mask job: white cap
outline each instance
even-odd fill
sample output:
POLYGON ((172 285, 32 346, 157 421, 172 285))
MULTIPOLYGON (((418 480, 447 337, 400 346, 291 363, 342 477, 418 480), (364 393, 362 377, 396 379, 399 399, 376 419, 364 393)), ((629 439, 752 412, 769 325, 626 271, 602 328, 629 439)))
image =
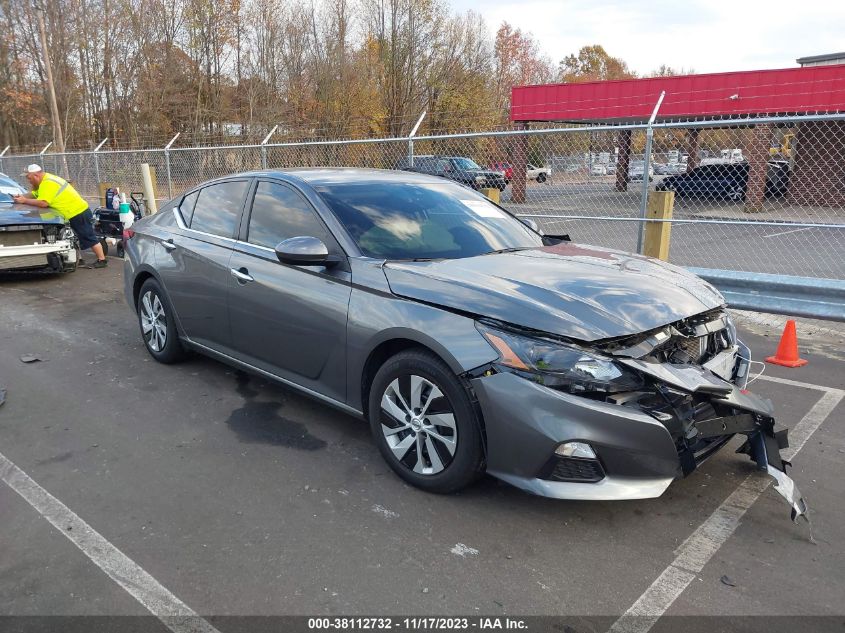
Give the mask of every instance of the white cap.
POLYGON ((32 164, 28 165, 24 173, 20 174, 24 176, 33 173, 37 173, 43 171, 41 166, 37 164, 32 164))

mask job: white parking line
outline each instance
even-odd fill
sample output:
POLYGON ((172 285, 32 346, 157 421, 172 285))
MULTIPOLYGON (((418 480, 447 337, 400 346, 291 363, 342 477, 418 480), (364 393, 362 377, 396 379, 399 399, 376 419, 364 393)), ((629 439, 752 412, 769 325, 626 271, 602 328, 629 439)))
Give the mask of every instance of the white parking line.
POLYGON ((43 488, 6 457, 0 453, 0 478, 77 547, 96 565, 154 615, 174 633, 219 633, 215 628, 169 591, 147 572, 124 554, 66 506, 43 488))
MULTIPOLYGON (((710 559, 735 531, 745 513, 768 487, 772 479, 762 473, 753 473, 695 530, 675 552, 676 556, 673 561, 623 615, 610 628, 611 633, 647 633, 689 585, 710 559)), ((845 396, 845 391, 838 389, 773 377, 760 377, 772 382, 824 391, 822 396, 801 420, 789 433, 790 447, 782 452, 787 461, 793 458, 845 396)))
POLYGON ((809 230, 810 227, 804 227, 776 233, 761 236, 767 238, 773 237, 780 236, 797 232, 809 230))

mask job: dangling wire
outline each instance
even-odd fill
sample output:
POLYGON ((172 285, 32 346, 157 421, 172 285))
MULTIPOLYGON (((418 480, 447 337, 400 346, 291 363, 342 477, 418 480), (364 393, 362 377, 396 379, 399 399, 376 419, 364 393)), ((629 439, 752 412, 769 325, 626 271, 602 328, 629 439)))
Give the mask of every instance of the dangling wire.
POLYGON ((765 362, 752 360, 752 359, 743 357, 741 354, 737 354, 738 357, 745 361, 749 363, 749 367, 745 377, 745 382, 742 388, 745 389, 751 384, 764 374, 766 366, 765 362), (751 366, 756 364, 761 366, 760 371, 753 378, 749 378, 751 371, 751 366))

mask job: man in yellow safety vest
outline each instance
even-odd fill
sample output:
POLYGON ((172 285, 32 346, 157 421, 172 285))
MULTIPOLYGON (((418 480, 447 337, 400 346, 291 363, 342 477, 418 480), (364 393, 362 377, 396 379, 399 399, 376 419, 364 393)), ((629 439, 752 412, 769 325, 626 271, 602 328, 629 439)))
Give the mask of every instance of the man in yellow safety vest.
POLYGON ((81 249, 91 249, 98 259, 93 265, 94 268, 105 268, 107 263, 102 246, 94 231, 93 222, 93 215, 87 203, 67 181, 60 177, 46 172, 38 164, 30 164, 22 175, 26 177, 32 188, 31 193, 14 197, 15 202, 41 208, 52 208, 68 222, 79 240, 81 249))

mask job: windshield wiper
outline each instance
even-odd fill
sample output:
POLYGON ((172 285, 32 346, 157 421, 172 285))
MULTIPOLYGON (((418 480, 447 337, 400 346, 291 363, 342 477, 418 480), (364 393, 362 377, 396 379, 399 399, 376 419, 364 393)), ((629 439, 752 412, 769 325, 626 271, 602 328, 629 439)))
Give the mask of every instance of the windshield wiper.
POLYGON ((505 248, 491 251, 481 254, 483 255, 487 255, 507 253, 520 251, 525 250, 529 250, 535 247, 511 247, 509 248, 505 248))

